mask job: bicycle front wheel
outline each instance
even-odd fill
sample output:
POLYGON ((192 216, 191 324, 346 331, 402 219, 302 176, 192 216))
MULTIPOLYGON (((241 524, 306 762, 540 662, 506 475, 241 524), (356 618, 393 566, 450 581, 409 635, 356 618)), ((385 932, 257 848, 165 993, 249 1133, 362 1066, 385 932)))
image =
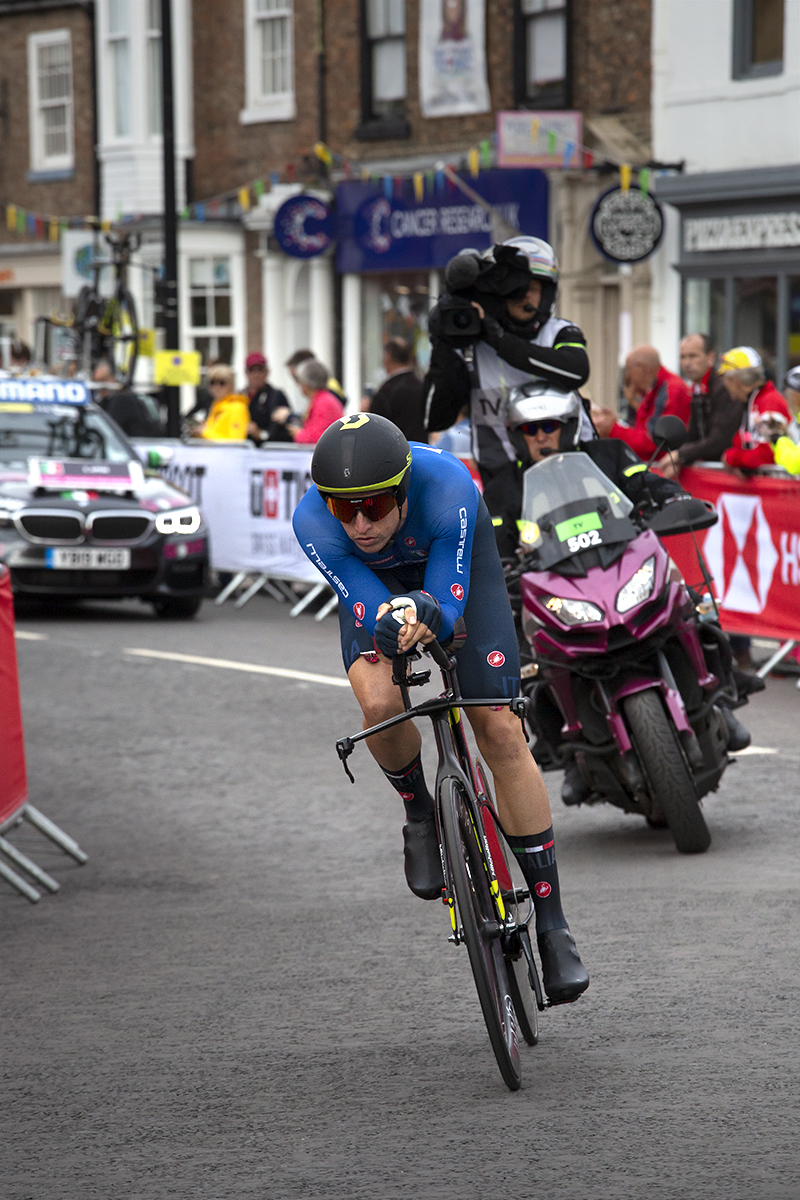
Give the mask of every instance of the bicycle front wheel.
POLYGON ((120 286, 113 301, 109 303, 108 319, 108 334, 111 340, 111 352, 117 379, 128 387, 132 382, 138 356, 138 344, 139 332, 134 300, 127 288, 120 286))
POLYGON ((512 1091, 520 1087, 521 1077, 516 1020, 500 936, 500 929, 490 891, 482 846, 471 815, 465 787, 461 780, 447 779, 441 799, 442 832, 456 903, 457 911, 491 1045, 504 1081, 512 1091))

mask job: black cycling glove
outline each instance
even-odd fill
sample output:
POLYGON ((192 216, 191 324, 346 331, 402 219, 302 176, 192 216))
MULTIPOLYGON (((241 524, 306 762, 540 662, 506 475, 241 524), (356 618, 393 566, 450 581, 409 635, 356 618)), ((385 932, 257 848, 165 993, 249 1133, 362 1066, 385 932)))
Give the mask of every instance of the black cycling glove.
POLYGON ((419 622, 425 624, 436 637, 442 627, 442 614, 438 601, 428 593, 423 591, 413 591, 402 597, 392 597, 393 610, 384 613, 376 623, 374 631, 374 642, 380 652, 390 658, 398 654, 398 637, 401 629, 405 623, 404 609, 412 605, 416 610, 419 622))

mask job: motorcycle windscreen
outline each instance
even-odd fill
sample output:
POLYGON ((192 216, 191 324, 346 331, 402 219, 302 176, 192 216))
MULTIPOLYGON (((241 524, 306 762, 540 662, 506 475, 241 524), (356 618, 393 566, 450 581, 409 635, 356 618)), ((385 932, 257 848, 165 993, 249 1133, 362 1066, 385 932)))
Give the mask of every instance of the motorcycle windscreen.
POLYGON ((523 550, 536 556, 537 569, 545 570, 587 550, 631 541, 638 532, 628 517, 633 507, 632 503, 584 452, 552 455, 530 468, 525 474, 523 484, 523 499, 520 524, 520 543, 523 550))

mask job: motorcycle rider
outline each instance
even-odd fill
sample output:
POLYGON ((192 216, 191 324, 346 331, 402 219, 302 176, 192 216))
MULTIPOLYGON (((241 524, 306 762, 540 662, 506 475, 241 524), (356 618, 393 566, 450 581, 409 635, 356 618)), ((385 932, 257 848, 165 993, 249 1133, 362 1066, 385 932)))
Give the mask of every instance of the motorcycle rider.
POLYGON ((570 321, 553 316, 558 286, 558 264, 552 247, 541 239, 521 234, 483 252, 465 250, 449 261, 444 275, 448 289, 428 316, 433 351, 425 381, 427 430, 445 430, 454 424, 469 398, 474 457, 482 477, 484 500, 493 518, 499 515, 517 457, 505 424, 504 408, 512 388, 538 379, 569 388, 580 388, 589 377, 589 364, 583 332, 570 321), (474 308, 476 329, 464 334, 453 325, 453 309, 465 306, 474 308))
MULTIPOLYGON (((659 509, 676 500, 690 498, 680 485, 651 471, 625 443, 615 438, 599 439, 592 426, 588 403, 576 392, 565 392, 547 385, 535 384, 514 390, 510 398, 505 415, 510 436, 520 453, 513 474, 509 473, 502 511, 502 526, 496 530, 501 553, 506 556, 514 555, 518 542, 518 521, 521 513, 523 478, 525 471, 549 455, 571 451, 585 452, 618 489, 636 506, 653 504, 659 509)), ((566 769, 561 797, 566 805, 578 804, 588 798, 589 789, 576 762, 573 758, 566 769)), ((728 730, 728 750, 740 750, 750 744, 750 733, 725 706, 722 711, 728 730)), ((733 669, 728 655, 727 666, 736 682, 740 697, 762 688, 764 683, 733 669)))

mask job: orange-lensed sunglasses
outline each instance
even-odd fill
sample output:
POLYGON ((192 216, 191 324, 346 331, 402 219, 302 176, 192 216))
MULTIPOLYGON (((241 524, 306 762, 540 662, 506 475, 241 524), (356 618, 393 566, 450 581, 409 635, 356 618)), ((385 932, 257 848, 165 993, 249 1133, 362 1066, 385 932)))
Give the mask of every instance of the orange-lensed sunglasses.
POLYGON ((358 498, 345 498, 337 495, 321 494, 329 511, 341 522, 345 524, 352 522, 359 511, 371 522, 378 522, 398 508, 396 489, 371 496, 358 498))

